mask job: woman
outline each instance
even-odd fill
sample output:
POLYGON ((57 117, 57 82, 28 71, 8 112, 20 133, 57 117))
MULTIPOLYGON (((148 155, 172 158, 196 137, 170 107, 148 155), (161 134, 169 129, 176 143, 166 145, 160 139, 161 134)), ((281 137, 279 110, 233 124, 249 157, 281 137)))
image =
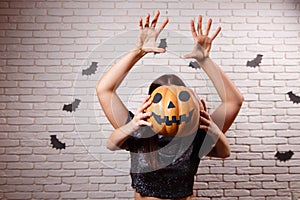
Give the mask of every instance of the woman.
MULTIPOLYGON (((162 53, 166 50, 155 47, 157 38, 168 22, 167 18, 158 29, 155 29, 158 19, 160 13, 157 11, 150 25, 150 15, 147 13, 144 26, 142 18, 139 21, 140 31, 137 44, 135 48, 124 56, 110 68, 97 84, 97 92, 100 103, 108 119, 115 129, 107 141, 107 148, 111 150, 122 149, 126 149, 130 151, 131 155, 131 168, 132 186, 134 189, 135 199, 157 200, 158 199, 178 199, 187 200, 192 198, 193 182, 201 157, 205 155, 216 157, 225 158, 230 155, 230 149, 229 144, 224 133, 229 129, 239 111, 243 101, 243 97, 236 87, 220 68, 218 65, 213 62, 209 56, 212 42, 221 30, 220 26, 211 37, 208 36, 212 22, 210 18, 204 34, 202 32, 202 17, 199 16, 197 30, 195 30, 194 21, 191 19, 191 30, 195 43, 192 53, 186 55, 185 58, 194 58, 209 77, 213 83, 222 101, 212 114, 208 114, 204 100, 198 100, 200 109, 199 128, 197 132, 189 136, 180 138, 160 136, 150 131, 151 124, 145 120, 151 116, 152 112, 143 112, 152 104, 148 95, 141 104, 134 114, 130 113, 116 93, 116 90, 132 67, 147 53, 156 52, 162 53)), ((176 75, 165 75, 160 77, 152 83, 149 89, 149 94, 157 87, 161 85, 185 85, 176 75)))

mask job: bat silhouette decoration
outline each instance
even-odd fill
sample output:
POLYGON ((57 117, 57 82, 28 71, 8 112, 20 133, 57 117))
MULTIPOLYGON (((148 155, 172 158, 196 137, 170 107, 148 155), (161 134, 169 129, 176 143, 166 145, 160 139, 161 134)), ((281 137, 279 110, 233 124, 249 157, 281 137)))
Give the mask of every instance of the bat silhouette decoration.
POLYGON ((61 149, 65 149, 65 143, 63 143, 58 140, 56 135, 50 135, 51 139, 52 148, 61 149))
POLYGON ((293 153, 290 149, 288 152, 278 152, 275 154, 275 158, 276 156, 278 160, 279 159, 280 161, 284 161, 284 162, 291 159, 291 158, 294 154, 294 151, 293 153))
MULTIPOLYGON (((167 42, 165 37, 164 39, 160 39, 160 44, 159 42, 158 48, 161 48, 166 49, 167 45, 167 42)), ((160 54, 158 52, 154 52, 154 54, 160 54)))
POLYGON ((75 111, 78 107, 81 101, 80 99, 76 99, 70 104, 64 104, 64 105, 62 110, 64 111, 71 112, 75 111))
POLYGON ((259 54, 257 54, 256 58, 252 59, 254 60, 247 61, 246 66, 250 67, 254 67, 254 68, 258 66, 259 66, 259 65, 261 62, 263 55, 259 54))
POLYGON ((197 61, 192 61, 189 63, 189 67, 196 69, 200 69, 200 67, 197 61))
POLYGON ((296 104, 300 103, 300 96, 298 96, 291 91, 287 93, 290 99, 290 101, 294 102, 292 103, 298 103, 296 104))
POLYGON ((90 75, 95 74, 96 70, 97 72, 98 64, 97 66, 98 62, 92 62, 92 63, 87 69, 83 69, 82 71, 82 75, 90 75))

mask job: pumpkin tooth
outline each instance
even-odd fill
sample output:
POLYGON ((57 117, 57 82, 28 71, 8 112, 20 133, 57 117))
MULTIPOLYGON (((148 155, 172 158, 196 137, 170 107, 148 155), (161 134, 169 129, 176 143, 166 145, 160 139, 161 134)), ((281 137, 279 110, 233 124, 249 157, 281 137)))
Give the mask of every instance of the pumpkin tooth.
POLYGON ((180 121, 176 119, 176 116, 172 116, 172 121, 171 119, 170 121, 168 116, 165 116, 164 119, 166 125, 169 126, 170 126, 174 123, 178 124, 180 121))
POLYGON ((164 123, 168 126, 170 126, 174 123, 177 123, 175 124, 180 125, 182 121, 183 122, 189 122, 191 120, 194 110, 193 108, 189 113, 189 115, 187 118, 186 114, 183 114, 179 116, 179 120, 176 119, 176 116, 172 116, 172 118, 170 121, 168 116, 166 116, 163 118, 159 115, 158 115, 153 112, 153 116, 157 123, 161 125, 163 123, 164 123))

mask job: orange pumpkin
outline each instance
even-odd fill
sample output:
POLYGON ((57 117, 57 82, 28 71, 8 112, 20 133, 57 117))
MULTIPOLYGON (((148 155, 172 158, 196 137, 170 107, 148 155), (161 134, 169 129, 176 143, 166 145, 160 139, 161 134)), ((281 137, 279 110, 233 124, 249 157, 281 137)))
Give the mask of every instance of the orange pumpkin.
POLYGON ((182 86, 171 85, 167 86, 165 85, 157 88, 152 92, 151 97, 152 103, 146 110, 146 112, 152 112, 152 116, 146 120, 152 123, 152 130, 156 133, 161 135, 170 136, 185 136, 189 135, 193 133, 198 129, 199 119, 199 105, 197 99, 192 91, 186 87, 182 86))

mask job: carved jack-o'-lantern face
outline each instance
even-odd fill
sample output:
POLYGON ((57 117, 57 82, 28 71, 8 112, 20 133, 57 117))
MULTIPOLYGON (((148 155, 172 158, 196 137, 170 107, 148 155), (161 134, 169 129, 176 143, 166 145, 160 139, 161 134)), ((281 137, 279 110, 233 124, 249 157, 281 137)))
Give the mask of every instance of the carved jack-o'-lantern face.
POLYGON ((152 92, 151 96, 152 104, 147 108, 147 112, 152 111, 152 116, 147 120, 152 123, 152 130, 158 134, 162 135, 171 136, 184 136, 189 135, 193 133, 197 130, 199 121, 199 105, 196 98, 191 90, 183 86, 179 86, 172 85, 168 86, 161 86, 157 88, 152 92))

